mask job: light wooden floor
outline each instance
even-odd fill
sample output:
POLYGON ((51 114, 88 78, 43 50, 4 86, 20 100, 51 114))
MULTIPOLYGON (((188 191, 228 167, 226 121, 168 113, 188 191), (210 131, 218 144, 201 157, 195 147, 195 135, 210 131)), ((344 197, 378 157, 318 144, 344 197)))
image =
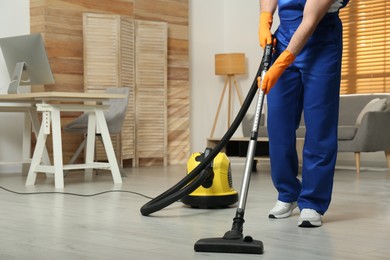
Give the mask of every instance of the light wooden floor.
MULTIPOLYGON (((245 219, 244 234, 263 241, 265 250, 264 255, 247 255, 212 253, 198 253, 193 250, 194 243, 200 238, 220 237, 231 228, 232 219, 235 213, 235 207, 226 209, 212 210, 187 208, 180 203, 176 203, 148 217, 141 216, 139 209, 149 199, 130 193, 109 193, 92 197, 82 197, 58 194, 17 195, 0 189, 0 259, 162 259, 316 259, 390 259, 390 174, 385 170, 362 170, 360 176, 356 176, 354 170, 337 170, 331 207, 324 217, 324 226, 314 229, 297 228, 298 214, 297 209, 290 218, 281 220, 271 220, 266 217, 268 212, 275 202, 276 196, 267 167, 260 166, 258 172, 252 175, 245 219)), ((185 174, 185 166, 169 166, 132 169, 127 169, 128 173, 122 185, 114 185, 109 173, 105 172, 95 176, 92 182, 84 182, 82 174, 78 173, 69 174, 65 180, 65 192, 89 194, 114 189, 119 189, 141 193, 153 197, 158 195, 179 181, 185 174)), ((42 175, 38 177, 36 185, 32 187, 24 187, 25 176, 18 174, 0 174, 0 185, 9 189, 21 192, 32 192, 55 191, 53 180, 42 175)), ((243 163, 232 163, 234 188, 240 189, 243 172, 243 163)))

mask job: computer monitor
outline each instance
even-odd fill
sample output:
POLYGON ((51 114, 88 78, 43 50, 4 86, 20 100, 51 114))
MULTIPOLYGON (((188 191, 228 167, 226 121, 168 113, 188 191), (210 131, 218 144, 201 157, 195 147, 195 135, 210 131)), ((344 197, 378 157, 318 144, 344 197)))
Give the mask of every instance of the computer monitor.
POLYGON ((41 34, 37 34, 25 35, 4 38, 0 38, 0 45, 9 74, 11 79, 8 90, 9 94, 18 92, 19 85, 33 85, 54 84, 54 79, 47 56, 43 40, 41 34))

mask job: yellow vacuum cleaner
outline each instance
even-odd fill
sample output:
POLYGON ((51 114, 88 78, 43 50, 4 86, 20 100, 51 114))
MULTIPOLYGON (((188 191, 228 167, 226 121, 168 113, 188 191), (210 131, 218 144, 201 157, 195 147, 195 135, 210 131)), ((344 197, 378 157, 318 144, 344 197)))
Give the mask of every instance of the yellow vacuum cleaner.
MULTIPOLYGON (((230 161, 225 153, 220 152, 206 168, 209 172, 209 177, 193 192, 181 199, 184 204, 197 208, 221 208, 229 206, 237 202, 238 200, 238 192, 232 187, 232 179, 230 161)), ((191 155, 187 163, 187 173, 189 173, 200 164, 201 161, 209 154, 211 150, 210 148, 206 148, 205 153, 196 152, 191 155)))

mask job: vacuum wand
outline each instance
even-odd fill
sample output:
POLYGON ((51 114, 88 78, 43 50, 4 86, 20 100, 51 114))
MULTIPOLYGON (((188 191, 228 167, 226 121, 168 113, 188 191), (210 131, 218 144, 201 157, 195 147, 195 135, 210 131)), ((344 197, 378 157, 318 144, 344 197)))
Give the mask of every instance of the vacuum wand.
MULTIPOLYGON (((252 129, 246 158, 244 176, 242 183, 239 202, 238 206, 238 210, 244 211, 246 203, 249 186, 250 180, 250 176, 252 169, 253 163, 253 159, 255 155, 257 141, 258 137, 258 133, 261 115, 262 113, 265 95, 261 88, 260 89, 258 99, 256 107, 254 120, 252 129)), ((263 82, 264 77, 270 66, 272 53, 272 48, 273 50, 272 44, 265 46, 265 52, 263 56, 262 64, 261 79, 261 87, 263 82)))
MULTIPOLYGON (((264 250, 262 241, 252 239, 250 236, 243 237, 243 230, 244 216, 252 168, 258 136, 259 123, 260 121, 265 95, 260 87, 256 109, 255 116, 252 129, 246 158, 244 175, 241 188, 239 201, 235 217, 233 218, 233 222, 231 230, 226 232, 222 238, 207 238, 198 240, 194 246, 195 251, 208 252, 237 253, 258 254, 262 254, 264 250)), ((264 77, 270 66, 272 57, 273 45, 268 43, 265 48, 261 64, 261 85, 262 85, 264 77)))

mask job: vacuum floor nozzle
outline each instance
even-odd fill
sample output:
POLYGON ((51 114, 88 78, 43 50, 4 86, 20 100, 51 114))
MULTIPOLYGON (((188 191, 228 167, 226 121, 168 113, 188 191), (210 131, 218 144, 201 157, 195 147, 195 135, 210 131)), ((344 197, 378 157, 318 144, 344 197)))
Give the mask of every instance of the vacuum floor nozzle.
MULTIPOLYGON (((249 142, 244 175, 236 214, 233 220, 232 230, 226 232, 224 236, 220 238, 207 238, 198 240, 194 246, 194 250, 198 252, 209 252, 230 253, 253 254, 263 254, 264 250, 263 244, 260 240, 255 240, 249 236, 243 236, 243 229, 245 206, 249 187, 252 165, 255 153, 258 135, 259 124, 261 117, 265 94, 260 87, 254 120, 251 134, 251 138, 249 142)), ((261 72, 261 77, 263 80, 265 74, 269 68, 271 60, 273 45, 267 43, 263 56, 260 68, 261 72)), ((253 83, 256 84, 256 79, 253 83)))
POLYGON ((198 252, 209 252, 230 253, 253 254, 263 254, 264 250, 263 243, 258 240, 254 240, 249 236, 245 236, 247 237, 237 239, 215 238, 207 238, 201 239, 196 242, 194 246, 194 250, 198 252))

